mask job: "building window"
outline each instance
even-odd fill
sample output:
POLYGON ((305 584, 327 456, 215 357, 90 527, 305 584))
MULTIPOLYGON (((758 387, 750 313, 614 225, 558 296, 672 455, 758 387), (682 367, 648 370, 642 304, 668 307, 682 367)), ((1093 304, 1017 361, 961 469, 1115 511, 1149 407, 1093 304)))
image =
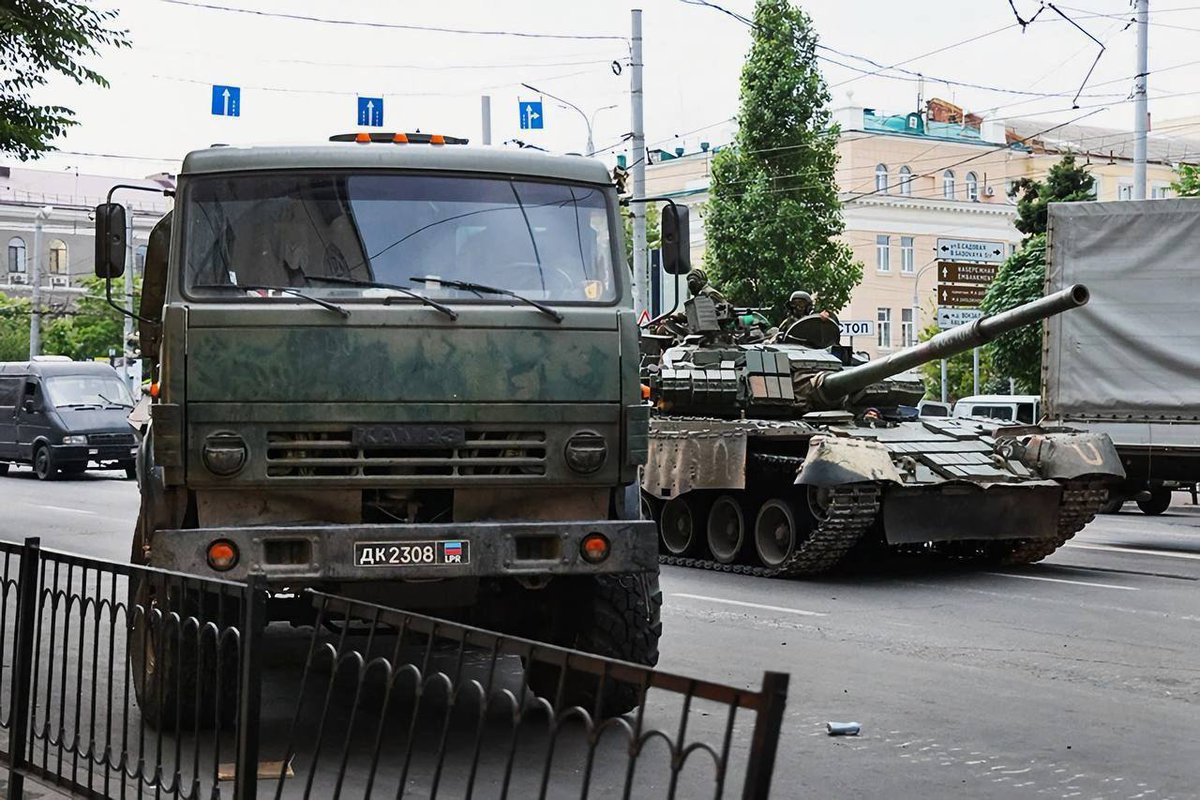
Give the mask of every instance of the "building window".
POLYGON ((880 272, 890 272, 890 236, 886 235, 876 235, 877 270, 880 272))
POLYGON ((1171 196, 1168 184, 1156 184, 1151 187, 1150 199, 1166 199, 1171 196))
POLYGON ((915 344, 913 317, 913 308, 903 308, 901 315, 901 338, 903 347, 909 347, 915 344))
POLYGON ((910 236, 900 236, 901 252, 901 272, 905 274, 912 274, 914 271, 915 258, 914 247, 914 239, 910 236))
POLYGON ((1102 199, 1101 196, 1101 179, 1097 176, 1093 176, 1092 193, 1093 199, 1098 200, 1102 199))
POLYGON ((8 243, 8 272, 13 273, 26 273, 26 248, 24 240, 19 237, 12 237, 8 243))
POLYGON ((905 196, 911 196, 912 190, 912 173, 910 168, 906 164, 900 168, 899 173, 900 176, 899 181, 900 193, 905 196))
POLYGON ((885 164, 878 164, 875 169, 875 191, 881 193, 888 194, 888 170, 885 164))
POLYGON ((1118 188, 1117 199, 1121 201, 1132 200, 1133 196, 1133 188, 1132 184, 1126 183, 1119 183, 1118 188))
POLYGON ((946 170, 943 174, 943 195, 945 199, 955 199, 955 176, 953 170, 946 170))
POLYGON ((60 240, 54 240, 50 243, 49 252, 49 273, 56 275, 68 274, 67 250, 66 244, 60 240))
POLYGON ((135 264, 136 272, 140 273, 144 272, 145 262, 147 249, 147 245, 138 245, 135 250, 135 264))
POLYGON ((973 202, 979 202, 979 196, 978 178, 974 172, 968 172, 965 179, 966 192, 967 200, 973 202))
POLYGON ((890 348, 892 340, 891 333, 891 308, 877 308, 877 343, 880 348, 890 348))

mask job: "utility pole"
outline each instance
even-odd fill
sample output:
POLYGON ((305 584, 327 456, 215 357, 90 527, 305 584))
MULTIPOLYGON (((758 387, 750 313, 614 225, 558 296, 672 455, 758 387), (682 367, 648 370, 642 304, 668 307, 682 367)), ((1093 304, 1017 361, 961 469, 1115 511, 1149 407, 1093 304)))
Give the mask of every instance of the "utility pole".
POLYGON ((125 272, 125 310, 122 347, 123 353, 125 381, 133 398, 140 397, 138 381, 132 366, 133 357, 131 339, 134 331, 132 318, 134 303, 134 274, 136 266, 132 206, 126 205, 126 216, 127 268, 125 272))
POLYGON ((482 132, 481 141, 483 145, 491 145, 491 100, 490 96, 485 95, 481 97, 481 116, 482 132))
POLYGON ((41 314, 41 264, 43 221, 49 217, 53 210, 51 206, 43 206, 36 211, 34 218, 33 256, 29 273, 32 288, 29 342, 29 355, 31 359, 40 354, 41 314))
MULTIPOLYGON (((631 66, 631 97, 633 198, 645 198, 645 168, 646 154, 643 109, 644 100, 642 72, 643 66, 641 9, 633 9, 631 13, 632 29, 631 66)), ((635 312, 640 321, 642 313, 649 307, 648 296, 650 281, 648 269, 646 223, 646 209, 644 203, 629 203, 632 220, 633 294, 635 312)))
POLYGON ((1137 200, 1146 199, 1146 170, 1147 150, 1146 141, 1149 124, 1149 116, 1147 100, 1148 70, 1148 28, 1149 0, 1135 0, 1135 16, 1137 27, 1137 61, 1134 88, 1134 161, 1133 198, 1137 200))

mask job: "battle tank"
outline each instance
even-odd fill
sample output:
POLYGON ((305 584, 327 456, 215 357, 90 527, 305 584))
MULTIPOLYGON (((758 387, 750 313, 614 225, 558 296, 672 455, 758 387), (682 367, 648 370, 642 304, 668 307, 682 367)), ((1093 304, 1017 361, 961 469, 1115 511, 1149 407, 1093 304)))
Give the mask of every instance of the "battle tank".
POLYGON ((1027 564, 1046 557, 1086 525, 1105 503, 1109 486, 1123 479, 1122 467, 1109 437, 1059 428, 982 419, 917 418, 913 407, 924 392, 912 369, 969 350, 1015 328, 1086 304, 1090 294, 1079 284, 1039 300, 942 332, 926 342, 862 364, 837 345, 841 329, 828 315, 810 315, 764 337, 750 319, 701 295, 687 301, 685 327, 643 340, 650 361, 646 374, 653 406, 648 461, 642 477, 643 498, 659 525, 662 562, 771 576, 819 574, 840 563, 860 542, 995 564, 1027 564))

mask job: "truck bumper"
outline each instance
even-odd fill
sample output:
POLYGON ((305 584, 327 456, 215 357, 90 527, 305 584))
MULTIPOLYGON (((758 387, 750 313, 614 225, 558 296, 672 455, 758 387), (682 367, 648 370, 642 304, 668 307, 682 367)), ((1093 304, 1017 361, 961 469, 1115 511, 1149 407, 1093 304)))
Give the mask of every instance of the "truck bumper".
POLYGON ((149 549, 150 566, 231 580, 245 579, 250 572, 262 572, 272 584, 293 585, 326 581, 422 580, 467 577, 522 577, 647 572, 657 570, 657 535, 653 521, 603 521, 595 522, 484 522, 433 524, 312 525, 162 530, 154 532, 149 549), (210 545, 216 541, 229 542, 237 551, 236 565, 224 571, 214 570, 207 559, 210 545), (582 540, 591 534, 602 534, 609 543, 608 556, 596 564, 582 556, 582 540), (435 564, 425 560, 431 547, 435 564))
POLYGON ((107 463, 116 466, 120 464, 131 464, 135 462, 139 446, 126 444, 123 445, 51 445, 54 461, 59 464, 79 463, 83 464, 94 463, 107 463))

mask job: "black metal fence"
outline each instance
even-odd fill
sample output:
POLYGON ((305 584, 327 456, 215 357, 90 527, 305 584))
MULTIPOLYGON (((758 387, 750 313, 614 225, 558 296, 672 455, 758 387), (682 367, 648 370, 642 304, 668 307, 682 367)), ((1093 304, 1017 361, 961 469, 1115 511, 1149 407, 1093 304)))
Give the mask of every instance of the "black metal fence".
POLYGON ((342 597, 310 591, 301 599, 315 609, 311 629, 266 624, 267 590, 261 578, 235 584, 43 550, 34 538, 21 545, 0 542, 0 752, 9 765, 8 799, 21 800, 27 776, 85 798, 406 797, 741 797, 767 798, 787 691, 787 675, 766 672, 761 690, 738 689, 342 597))

